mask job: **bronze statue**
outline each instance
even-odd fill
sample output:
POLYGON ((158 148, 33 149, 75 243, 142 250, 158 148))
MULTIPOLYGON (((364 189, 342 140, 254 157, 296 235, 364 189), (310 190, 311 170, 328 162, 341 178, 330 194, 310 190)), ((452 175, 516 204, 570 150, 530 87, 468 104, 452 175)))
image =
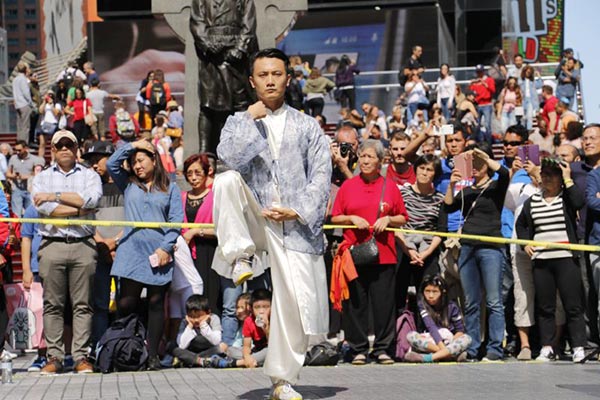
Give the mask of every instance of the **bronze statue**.
POLYGON ((199 151, 204 152, 209 151, 215 153, 221 130, 228 116, 237 111, 245 111, 254 101, 248 78, 249 74, 248 61, 249 56, 258 50, 256 34, 256 14, 253 0, 193 0, 190 18, 190 28, 199 62, 199 81, 198 86, 200 101, 200 111, 198 125, 200 140, 199 151))

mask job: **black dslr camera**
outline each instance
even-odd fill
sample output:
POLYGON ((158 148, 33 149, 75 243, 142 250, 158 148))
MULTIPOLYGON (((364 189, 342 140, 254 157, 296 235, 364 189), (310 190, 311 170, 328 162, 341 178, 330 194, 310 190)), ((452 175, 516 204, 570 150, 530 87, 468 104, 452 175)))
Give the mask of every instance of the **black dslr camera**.
POLYGON ((348 154, 353 152, 352 144, 345 142, 343 142, 339 144, 340 152, 340 154, 342 158, 346 158, 348 155, 348 154))

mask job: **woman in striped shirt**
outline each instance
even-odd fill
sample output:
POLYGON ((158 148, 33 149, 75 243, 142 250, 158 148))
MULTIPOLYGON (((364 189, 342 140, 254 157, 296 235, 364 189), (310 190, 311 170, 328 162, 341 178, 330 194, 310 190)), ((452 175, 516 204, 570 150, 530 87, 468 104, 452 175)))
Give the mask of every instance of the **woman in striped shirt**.
MULTIPOLYGON (((587 342, 581 290, 582 284, 580 270, 576 259, 579 255, 569 250, 535 247, 529 245, 523 248, 532 259, 536 309, 541 340, 543 347, 537 360, 549 361, 555 358, 554 351, 551 345, 554 341, 556 332, 555 316, 557 288, 565 309, 574 362, 583 362, 585 358, 583 345, 587 342)), ((541 177, 541 191, 532 195, 525 203, 516 224, 517 234, 520 239, 559 243, 577 243, 576 212, 584 206, 585 199, 571 178, 571 171, 568 163, 552 158, 546 158, 542 160, 541 177)))

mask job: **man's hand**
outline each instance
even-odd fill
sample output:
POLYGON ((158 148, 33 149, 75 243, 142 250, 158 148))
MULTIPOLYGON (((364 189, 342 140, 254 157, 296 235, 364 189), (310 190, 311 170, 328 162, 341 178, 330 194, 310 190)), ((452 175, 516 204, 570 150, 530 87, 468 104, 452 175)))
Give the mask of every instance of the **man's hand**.
POLYGON ((276 222, 280 222, 294 220, 298 219, 298 214, 293 210, 289 208, 281 207, 276 207, 274 206, 268 209, 263 209, 262 212, 263 217, 276 222))
POLYGON ((257 120, 266 117, 267 113, 267 109, 265 105, 262 101, 257 101, 257 102, 248 107, 247 111, 254 120, 257 120))
POLYGON ((35 206, 39 206, 45 202, 49 202, 56 201, 56 197, 55 193, 36 193, 33 198, 34 204, 35 206))
POLYGON ((340 147, 338 143, 333 141, 330 145, 330 150, 333 162, 339 169, 348 168, 348 163, 350 155, 350 152, 347 153, 345 157, 342 156, 340 151, 340 147))
POLYGON ((162 267, 168 264, 171 258, 169 254, 165 251, 164 250, 159 248, 160 249, 156 249, 154 253, 158 256, 159 262, 159 267, 162 267))

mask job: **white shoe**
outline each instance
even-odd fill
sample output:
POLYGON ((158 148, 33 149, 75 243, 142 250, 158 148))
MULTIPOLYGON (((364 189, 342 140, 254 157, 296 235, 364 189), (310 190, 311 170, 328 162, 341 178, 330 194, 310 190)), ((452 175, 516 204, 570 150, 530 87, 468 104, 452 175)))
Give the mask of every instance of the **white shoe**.
POLYGON ((573 354, 572 359, 574 363, 584 363, 586 357, 585 352, 583 347, 575 347, 573 350, 573 354))
POLYGON ((536 359, 536 361, 548 362, 556 360, 555 359, 555 355, 551 346, 545 346, 541 349, 540 353, 536 359))
POLYGON ((18 355, 9 351, 5 349, 4 349, 0 355, 0 359, 2 359, 7 355, 9 356, 11 360, 13 360, 18 357, 18 355))
POLYGON ((271 394, 271 400, 303 400, 303 397, 298 392, 294 390, 290 384, 286 382, 282 382, 277 384, 273 386, 271 394))
POLYGON ((252 278, 253 274, 251 266, 252 266, 251 261, 246 258, 239 258, 235 263, 233 267, 232 275, 232 279, 235 285, 238 286, 242 285, 248 279, 252 278))

